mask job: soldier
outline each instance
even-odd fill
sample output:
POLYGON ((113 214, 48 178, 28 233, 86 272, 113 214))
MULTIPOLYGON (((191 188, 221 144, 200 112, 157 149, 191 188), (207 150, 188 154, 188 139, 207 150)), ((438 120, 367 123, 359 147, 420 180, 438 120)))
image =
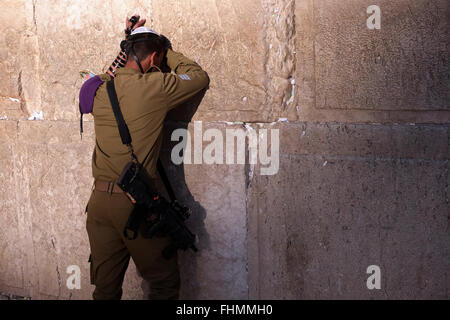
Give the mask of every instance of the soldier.
MULTIPOLYGON (((91 283, 95 285, 93 299, 120 299, 122 295, 122 283, 131 256, 141 275, 150 283, 150 299, 178 299, 180 280, 176 254, 168 260, 163 258, 161 252, 172 241, 168 236, 158 235, 150 239, 144 238, 139 234, 135 240, 127 240, 123 234, 125 224, 134 207, 133 203, 122 191, 116 183, 121 171, 130 159, 127 147, 122 144, 118 129, 106 88, 106 82, 99 85, 93 100, 93 114, 95 126, 96 143, 92 160, 92 171, 95 181, 93 190, 87 206, 87 219, 86 226, 91 249, 91 283)), ((123 116, 132 137, 135 154, 149 176, 156 177, 156 166, 162 142, 163 122, 168 111, 183 103, 207 87, 209 83, 208 75, 198 64, 170 48, 165 38, 153 30, 142 26, 142 20, 137 23, 130 37, 137 41, 128 55, 125 66, 99 76, 102 81, 109 80, 111 76, 115 76, 115 87, 123 116), (160 70, 164 58, 172 73, 165 73, 160 70)))

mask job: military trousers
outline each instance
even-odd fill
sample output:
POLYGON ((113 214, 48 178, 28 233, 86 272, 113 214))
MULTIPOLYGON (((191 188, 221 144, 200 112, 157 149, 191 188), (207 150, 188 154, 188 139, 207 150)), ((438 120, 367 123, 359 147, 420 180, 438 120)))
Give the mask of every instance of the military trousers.
POLYGON ((131 256, 139 272, 148 283, 150 287, 149 299, 178 299, 180 281, 177 254, 168 261, 162 255, 162 251, 171 241, 168 236, 155 235, 152 239, 144 238, 140 233, 135 240, 129 240, 124 237, 123 232, 126 222, 134 207, 132 203, 124 193, 112 193, 93 190, 87 206, 87 214, 86 227, 91 249, 90 269, 91 283, 95 285, 93 296, 94 300, 114 300, 121 299, 123 281, 131 256))

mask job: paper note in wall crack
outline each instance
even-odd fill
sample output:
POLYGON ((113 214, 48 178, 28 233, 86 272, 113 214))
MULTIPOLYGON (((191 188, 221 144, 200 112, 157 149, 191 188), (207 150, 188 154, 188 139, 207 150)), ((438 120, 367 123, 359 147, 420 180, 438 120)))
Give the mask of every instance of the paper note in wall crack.
POLYGON ((92 72, 88 70, 82 70, 81 72, 80 70, 80 75, 83 79, 85 81, 95 76, 96 75, 92 72))

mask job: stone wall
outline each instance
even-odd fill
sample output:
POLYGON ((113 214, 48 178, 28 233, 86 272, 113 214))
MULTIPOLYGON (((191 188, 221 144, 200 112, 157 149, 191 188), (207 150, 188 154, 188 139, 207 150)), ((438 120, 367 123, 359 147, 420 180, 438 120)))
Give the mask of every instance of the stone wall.
MULTIPOLYGON (((203 128, 261 130, 279 129, 281 167, 276 175, 260 175, 261 164, 171 164, 166 157, 172 146, 167 140, 164 150, 169 177, 178 180, 177 193, 195 211, 188 224, 199 235, 199 254, 181 253, 182 286, 181 297, 195 299, 375 298, 449 299, 450 281, 450 190, 449 186, 450 130, 450 3, 446 0, 275 0, 117 1, 22 0, 1 2, 0 21, 0 178, 0 292, 42 299, 90 299, 93 288, 89 283, 89 251, 84 210, 92 184, 90 160, 95 139, 92 116, 85 117, 83 140, 79 136, 78 95, 82 82, 78 72, 85 69, 103 73, 118 53, 125 17, 137 12, 148 19, 146 23, 171 39, 174 49, 197 61, 208 73, 212 82, 192 120, 202 122, 203 128), (68 265, 81 267, 82 282, 80 290, 69 290, 66 285, 68 265), (381 290, 367 290, 367 266, 378 265, 381 269, 381 290), (381 29, 367 29, 368 6, 375 4, 381 8, 381 29)), ((147 289, 132 263, 125 278, 124 299, 141 299, 147 289)), ((166 141, 174 128, 187 126, 192 133, 193 122, 187 123, 181 108, 172 114, 165 133, 166 141)))

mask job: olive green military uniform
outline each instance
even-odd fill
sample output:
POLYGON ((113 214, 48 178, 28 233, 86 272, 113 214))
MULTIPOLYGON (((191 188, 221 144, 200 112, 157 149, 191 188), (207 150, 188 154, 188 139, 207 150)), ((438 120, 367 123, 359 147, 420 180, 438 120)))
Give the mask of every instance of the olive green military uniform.
MULTIPOLYGON (((179 283, 179 273, 176 255, 168 261, 163 258, 161 252, 170 241, 169 237, 157 236, 151 239, 144 238, 139 234, 136 240, 127 240, 123 235, 124 226, 134 206, 124 193, 101 191, 94 189, 89 200, 86 226, 91 248, 91 281, 96 287, 93 294, 93 299, 120 299, 122 295, 122 283, 131 255, 140 273, 150 284, 150 299, 178 299, 179 283)), ((156 165, 162 142, 163 122, 168 111, 189 99, 207 86, 209 82, 209 78, 199 65, 181 54, 168 49, 166 58, 172 73, 154 72, 144 74, 134 69, 122 68, 117 71, 115 79, 115 86, 123 116, 129 128, 135 153, 138 159, 151 177, 156 177, 156 165)), ((95 97, 93 111, 95 125, 96 143, 92 161, 93 175, 96 181, 115 182, 126 164, 131 160, 127 147, 122 143, 104 82, 99 88, 95 97)), ((109 80, 109 74, 99 76, 104 80, 109 80)))

